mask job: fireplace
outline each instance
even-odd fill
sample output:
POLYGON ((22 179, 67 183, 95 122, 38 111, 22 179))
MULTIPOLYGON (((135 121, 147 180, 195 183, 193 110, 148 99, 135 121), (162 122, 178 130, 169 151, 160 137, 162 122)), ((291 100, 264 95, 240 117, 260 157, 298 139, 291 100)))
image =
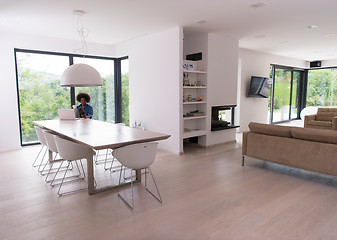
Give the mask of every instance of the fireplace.
POLYGON ((236 106, 237 105, 227 105, 225 106, 214 106, 212 107, 211 124, 211 131, 216 131, 240 127, 234 125, 234 110, 236 106))

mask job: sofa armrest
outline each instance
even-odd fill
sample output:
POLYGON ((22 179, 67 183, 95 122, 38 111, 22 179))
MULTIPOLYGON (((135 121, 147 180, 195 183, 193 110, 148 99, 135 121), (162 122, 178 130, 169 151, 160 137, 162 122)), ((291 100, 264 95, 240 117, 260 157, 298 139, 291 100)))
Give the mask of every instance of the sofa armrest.
POLYGON ((246 155, 247 153, 247 137, 250 132, 248 131, 244 132, 242 134, 242 155, 246 155))
POLYGON ((307 126, 309 121, 311 120, 315 120, 316 118, 316 114, 312 115, 306 115, 304 119, 304 127, 306 127, 307 126))
POLYGON ((337 130, 337 116, 335 117, 333 117, 332 120, 332 130, 337 130))

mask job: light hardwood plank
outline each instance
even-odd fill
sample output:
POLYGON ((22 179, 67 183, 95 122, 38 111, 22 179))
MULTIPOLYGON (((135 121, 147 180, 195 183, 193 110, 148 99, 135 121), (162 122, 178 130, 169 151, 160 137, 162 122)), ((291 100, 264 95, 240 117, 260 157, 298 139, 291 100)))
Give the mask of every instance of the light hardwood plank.
MULTIPOLYGON (((117 197, 117 189, 89 196, 86 191, 60 197, 56 193, 57 189, 50 187, 31 165, 40 146, 26 147, 18 151, 0 153, 0 239, 148 239, 188 239, 199 240, 233 239, 237 240, 298 239, 312 240, 317 239, 337 239, 337 178, 318 174, 264 162, 253 158, 247 158, 245 167, 241 167, 241 144, 231 143, 216 146, 205 149, 201 148, 187 147, 184 155, 175 155, 162 151, 158 151, 156 160, 152 167, 158 186, 163 198, 163 204, 161 204, 145 191, 143 183, 136 183, 135 188, 135 208, 133 212, 117 197)), ((113 174, 103 170, 103 164, 94 167, 98 183, 117 182, 118 172, 113 174)), ((123 193, 130 194, 129 188, 120 189, 123 193)))

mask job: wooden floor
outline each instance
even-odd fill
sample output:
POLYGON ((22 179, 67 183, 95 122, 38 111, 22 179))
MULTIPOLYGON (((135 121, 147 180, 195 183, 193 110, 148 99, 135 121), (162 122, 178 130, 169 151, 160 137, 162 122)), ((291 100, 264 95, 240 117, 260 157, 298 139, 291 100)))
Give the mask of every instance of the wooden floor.
MULTIPOLYGON (((135 208, 133 212, 117 197, 117 189, 91 196, 84 192, 59 197, 56 193, 57 189, 50 187, 31 165, 40 147, 27 147, 19 151, 0 153, 0 239, 110 239, 169 240, 173 239, 210 240, 222 239, 249 240, 268 240, 272 239, 283 240, 297 239, 302 240, 337 239, 337 178, 335 178, 264 162, 253 158, 247 158, 245 167, 241 167, 241 148, 239 144, 232 143, 204 149, 189 148, 184 155, 179 156, 158 150, 157 158, 152 168, 163 198, 163 205, 158 202, 138 183, 135 189, 135 208)), ((96 171, 104 171, 98 167, 96 171)))

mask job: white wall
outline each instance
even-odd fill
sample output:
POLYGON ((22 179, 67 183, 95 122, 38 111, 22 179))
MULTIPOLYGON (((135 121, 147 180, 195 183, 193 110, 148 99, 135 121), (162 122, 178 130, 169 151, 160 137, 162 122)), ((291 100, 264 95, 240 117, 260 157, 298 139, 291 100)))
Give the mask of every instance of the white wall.
MULTIPOLYGON (((211 116, 211 106, 233 105, 237 105, 237 72, 239 48, 238 45, 238 39, 234 39, 222 33, 210 33, 208 36, 208 80, 207 97, 208 115, 211 116)), ((218 131, 210 131, 211 127, 211 118, 209 116, 207 125, 208 134, 207 135, 207 146, 231 141, 235 141, 235 136, 236 132, 235 129, 230 129, 218 131)))
MULTIPOLYGON (((2 104, 2 114, 0 128, 0 152, 5 151, 13 150, 21 148, 20 143, 19 120, 18 114, 17 93, 14 56, 14 48, 49 51, 54 52, 64 52, 73 53, 73 41, 67 40, 39 37, 8 32, 0 31, 0 50, 1 82, 2 104)), ((97 44, 92 44, 88 43, 88 55, 114 56, 114 50, 113 46, 97 44)))
POLYGON ((223 33, 195 33, 187 32, 184 37, 184 55, 199 52, 203 52, 203 57, 202 61, 198 63, 199 70, 207 70, 207 108, 206 129, 207 133, 206 138, 200 136, 198 144, 208 146, 231 141, 235 141, 236 129, 230 129, 218 131, 211 131, 211 106, 236 105, 237 97, 237 76, 238 54, 238 40, 230 37, 223 33))
MULTIPOLYGON (((182 48, 183 35, 181 27, 176 27, 166 31, 145 36, 116 46, 88 43, 88 55, 109 56, 129 56, 130 76, 130 122, 141 121, 146 129, 171 134, 171 138, 160 143, 160 147, 175 153, 180 153, 182 141, 180 137, 181 119, 182 112, 180 106, 182 91, 182 70, 181 66, 183 57, 182 48)), ((252 121, 261 122, 267 122, 268 110, 268 99, 255 99, 246 97, 251 75, 264 76, 269 76, 270 64, 304 67, 308 67, 308 62, 242 49, 238 50, 238 41, 220 33, 212 33, 199 41, 206 41, 207 46, 206 65, 208 75, 207 104, 209 117, 211 113, 211 106, 222 105, 238 104, 237 110, 240 117, 240 131, 246 131, 248 123, 252 121), (239 75, 237 71, 238 66, 238 54, 240 63, 239 75), (240 77, 237 90, 237 76, 240 77), (235 98, 238 91, 238 99, 235 98)), ((3 114, 0 127, 0 151, 6 151, 20 148, 20 141, 16 83, 14 59, 14 48, 18 48, 58 52, 73 52, 73 41, 25 35, 0 31, 0 56, 3 102, 2 106, 3 114)), ((227 130, 216 132, 210 132, 210 116, 208 122, 207 146, 223 142, 235 140, 235 130, 227 130)), ((337 66, 337 60, 322 61, 322 66, 337 66)))
POLYGON ((239 132, 248 131, 248 124, 253 121, 263 123, 268 123, 268 99, 263 98, 247 98, 247 92, 249 87, 251 76, 269 77, 270 69, 270 65, 273 64, 296 67, 306 68, 308 63, 305 61, 289 58, 243 49, 239 49, 239 56, 241 69, 239 69, 241 79, 237 79, 240 81, 239 101, 238 99, 239 106, 240 124, 239 132))
POLYGON ((337 67, 337 59, 334 59, 330 60, 326 60, 322 61, 321 67, 337 67))
POLYGON ((186 55, 195 53, 202 52, 202 60, 198 62, 198 70, 200 70, 207 71, 208 67, 208 35, 207 33, 203 33, 193 32, 195 33, 188 32, 184 32, 183 49, 183 57, 185 60, 186 56, 186 55))
POLYGON ((149 130, 170 134, 172 136, 167 140, 159 142, 159 147, 166 150, 177 154, 180 153, 180 111, 179 104, 182 100, 180 100, 182 76, 182 71, 180 67, 182 63, 182 30, 179 26, 159 33, 149 35, 121 44, 116 45, 116 54, 120 56, 125 55, 129 55, 130 76, 129 74, 130 116, 130 124, 134 123, 134 121, 141 122, 144 127, 149 130))
POLYGON ((10 41, 7 34, 1 31, 0 50, 1 54, 0 55, 1 77, 2 109, 3 114, 2 115, 0 127, 0 152, 5 151, 12 150, 20 148, 20 139, 18 115, 17 94, 17 90, 15 77, 15 73, 14 54, 13 47, 9 47, 10 45, 10 41))

